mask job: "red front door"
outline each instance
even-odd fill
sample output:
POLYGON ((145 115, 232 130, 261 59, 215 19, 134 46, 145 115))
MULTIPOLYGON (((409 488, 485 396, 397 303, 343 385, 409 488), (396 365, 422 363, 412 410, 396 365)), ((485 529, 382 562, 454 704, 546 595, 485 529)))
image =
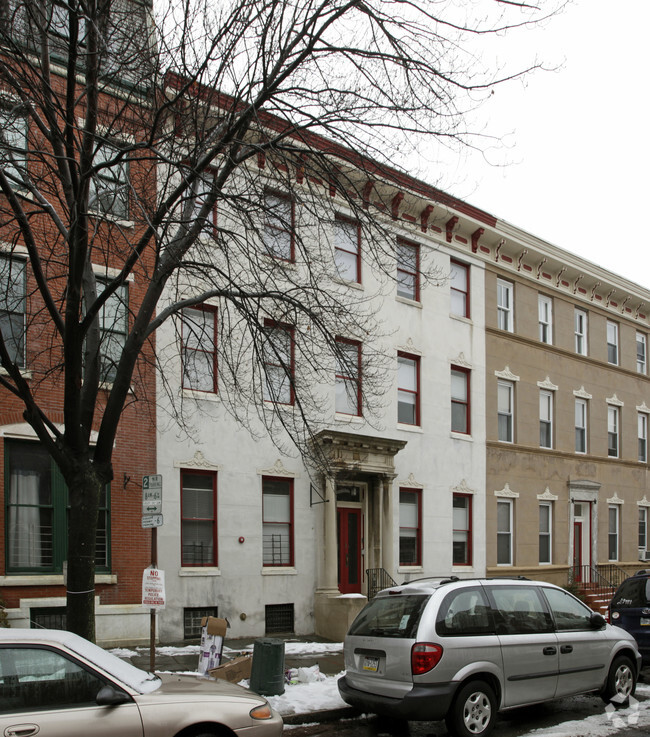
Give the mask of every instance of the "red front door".
POLYGON ((582 582, 582 521, 574 521, 573 544, 573 558, 574 580, 578 582, 582 582))
POLYGON ((338 510, 338 540, 339 558, 338 573, 339 589, 341 593, 361 593, 361 573, 362 569, 361 560, 361 509, 341 507, 338 510))

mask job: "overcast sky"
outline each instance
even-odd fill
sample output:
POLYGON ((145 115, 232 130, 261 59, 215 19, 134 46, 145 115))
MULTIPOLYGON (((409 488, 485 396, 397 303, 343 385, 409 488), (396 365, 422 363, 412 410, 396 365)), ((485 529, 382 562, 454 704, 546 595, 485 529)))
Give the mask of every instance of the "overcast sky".
POLYGON ((500 41, 509 55, 535 48, 541 60, 561 66, 557 71, 536 73, 523 85, 519 82, 498 89, 480 113, 493 132, 505 133, 506 150, 486 153, 495 162, 511 161, 507 167, 490 166, 480 155, 462 155, 436 185, 564 249, 573 252, 650 289, 650 223, 645 216, 649 211, 650 144, 647 130, 650 125, 650 39, 650 0, 576 0, 545 28, 500 41))

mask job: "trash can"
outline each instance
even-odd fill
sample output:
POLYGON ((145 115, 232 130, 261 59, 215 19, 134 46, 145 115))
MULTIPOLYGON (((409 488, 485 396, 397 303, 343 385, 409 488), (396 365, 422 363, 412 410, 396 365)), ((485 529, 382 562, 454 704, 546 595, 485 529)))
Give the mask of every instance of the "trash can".
POLYGON ((279 695, 284 693, 285 687, 284 642, 278 639, 270 638, 262 638, 254 642, 253 658, 250 681, 251 690, 263 695, 279 695))

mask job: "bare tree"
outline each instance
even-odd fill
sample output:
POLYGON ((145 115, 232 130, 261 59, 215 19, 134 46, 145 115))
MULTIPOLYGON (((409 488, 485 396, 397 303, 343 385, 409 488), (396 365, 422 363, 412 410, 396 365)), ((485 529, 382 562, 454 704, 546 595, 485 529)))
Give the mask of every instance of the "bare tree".
MULTIPOLYGON (((152 401, 155 330, 171 318, 198 343, 205 337, 195 308, 209 302, 219 305, 220 388, 237 417, 252 429, 282 427, 278 442, 295 443, 304 453, 322 407, 317 384, 338 367, 350 374, 349 392, 356 393, 353 343, 372 336, 376 351, 364 353, 364 392, 352 400, 380 404, 386 365, 372 304, 395 273, 395 245, 389 217, 395 182, 415 186, 396 166, 427 139, 475 144, 463 125, 467 115, 497 84, 534 69, 484 69, 475 56, 477 40, 549 18, 561 3, 557 0, 532 5, 495 0, 468 3, 392 0, 195 0, 158 6, 133 0, 4 0, 0 28, 0 188, 0 238, 11 247, 0 253, 1 393, 20 401, 24 416, 61 471, 70 492, 68 531, 68 588, 83 595, 68 596, 68 628, 94 638, 94 563, 98 506, 102 490, 112 478, 113 447, 126 404, 152 401), (364 259, 379 275, 377 292, 364 301, 353 301, 337 281, 330 232, 340 208, 364 234, 364 259), (47 401, 54 385, 63 386, 62 424, 47 401), (125 284, 134 277, 144 287, 127 301, 125 284), (310 372, 292 371, 295 350, 310 372)), ((205 366, 186 361, 184 368, 195 382, 205 379, 205 366)))

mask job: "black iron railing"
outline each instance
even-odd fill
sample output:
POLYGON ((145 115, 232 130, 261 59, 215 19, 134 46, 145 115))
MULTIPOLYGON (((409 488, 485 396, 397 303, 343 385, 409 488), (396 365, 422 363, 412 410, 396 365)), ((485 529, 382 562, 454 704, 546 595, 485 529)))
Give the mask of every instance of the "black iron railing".
POLYGON ((574 584, 582 587, 592 593, 597 594, 611 594, 629 575, 626 571, 615 564, 608 563, 595 566, 586 565, 578 566, 573 566, 569 568, 569 584, 574 584))
POLYGON ((366 573, 368 585, 368 601, 375 597, 378 592, 385 588, 396 585, 397 583, 384 568, 377 568, 375 569, 366 569, 366 573))

